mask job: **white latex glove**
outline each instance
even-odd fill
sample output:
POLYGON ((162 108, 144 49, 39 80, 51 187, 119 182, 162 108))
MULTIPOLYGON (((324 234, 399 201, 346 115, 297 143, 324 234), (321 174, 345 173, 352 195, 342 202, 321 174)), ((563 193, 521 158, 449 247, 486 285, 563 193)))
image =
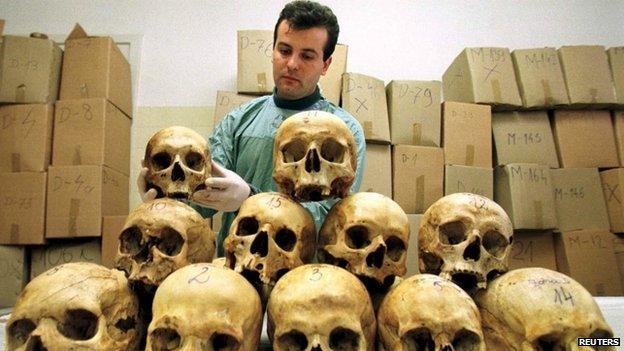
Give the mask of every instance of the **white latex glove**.
POLYGON ((152 188, 147 191, 147 184, 146 177, 148 168, 144 166, 144 159, 141 160, 142 169, 140 173, 137 178, 137 186, 139 194, 143 202, 147 202, 151 201, 155 199, 157 195, 157 190, 152 188))
POLYGON ((207 179, 205 183, 206 189, 197 191, 193 193, 192 200, 206 207, 221 211, 230 212, 238 210, 244 200, 248 198, 251 190, 248 184, 238 174, 223 167, 212 161, 212 177, 207 179))

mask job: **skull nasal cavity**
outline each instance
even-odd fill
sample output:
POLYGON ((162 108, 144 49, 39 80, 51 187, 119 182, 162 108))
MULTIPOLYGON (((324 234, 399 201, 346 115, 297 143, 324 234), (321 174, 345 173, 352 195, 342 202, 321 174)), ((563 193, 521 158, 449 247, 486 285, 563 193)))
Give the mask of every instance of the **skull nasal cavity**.
POLYGON ((366 262, 369 267, 373 267, 380 268, 382 267, 383 261, 385 254, 385 250, 386 252, 385 246, 381 245, 376 249, 376 250, 368 255, 366 259, 366 262))
POLYGON ((258 233, 253 242, 250 249, 251 254, 257 254, 261 257, 265 257, 268 253, 268 236, 266 232, 262 231, 258 233))
POLYGON ((313 149, 309 150, 306 156, 305 168, 308 173, 317 172, 321 171, 320 170, 320 159, 316 149, 313 149))
POLYGON ((172 173, 172 181, 185 181, 185 177, 184 172, 181 167, 178 161, 174 165, 172 173))
POLYGON ((48 350, 43 346, 40 336, 34 336, 32 337, 31 337, 26 349, 26 350, 31 351, 44 351, 48 350))
POLYGON ((465 260, 471 260, 478 261, 480 258, 480 248, 481 244, 480 239, 478 236, 473 242, 468 245, 464 252, 463 256, 465 260))

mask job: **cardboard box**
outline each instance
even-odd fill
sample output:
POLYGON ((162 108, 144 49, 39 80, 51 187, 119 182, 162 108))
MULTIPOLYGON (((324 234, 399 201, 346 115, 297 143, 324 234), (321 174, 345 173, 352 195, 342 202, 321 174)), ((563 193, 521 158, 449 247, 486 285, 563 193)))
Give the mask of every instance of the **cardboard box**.
POLYGON ((518 83, 518 86, 524 108, 533 109, 546 109, 569 104, 564 78, 556 49, 550 47, 546 48, 515 50, 511 54, 518 83))
POLYGON ((128 176, 130 163, 130 134, 131 120, 111 103, 101 98, 85 99, 63 100, 56 102, 54 129, 53 158, 52 163, 55 166, 84 165, 105 165, 128 176))
POLYGON ((237 90, 239 93, 258 94, 271 94, 275 86, 273 78, 272 67, 273 35, 273 31, 269 30, 237 30, 238 54, 237 81, 237 90))
POLYGON ((512 163, 534 163, 546 165, 552 168, 558 168, 559 164, 552 132, 547 112, 543 111, 537 111, 533 112, 517 112, 495 113, 492 117, 492 131, 495 147, 495 159, 496 165, 504 165, 512 163))
POLYGON ((551 172, 558 226, 559 231, 563 232, 586 229, 597 229, 610 230, 609 220, 598 169, 594 168, 568 168, 566 169, 553 169, 551 172))
POLYGON ((26 250, 24 246, 0 246, 0 308, 8 308, 14 306, 19 295, 29 280, 28 270, 29 270, 28 262, 26 258, 26 250))
POLYGON ((509 259, 509 270, 515 269, 533 267, 539 267, 557 271, 554 243, 554 236, 552 231, 515 231, 512 249, 509 259))
POLYGON ((445 164, 460 165, 490 168, 492 167, 492 139, 491 135, 492 127, 490 106, 452 102, 446 101, 443 105, 443 132, 442 143, 444 150, 445 164))
POLYGON ((366 140, 375 142, 386 143, 390 143, 390 135, 387 105, 384 82, 376 78, 356 73, 345 73, 343 76, 342 99, 342 107, 349 112, 359 121, 363 128, 366 140))
POLYGON ((0 244, 41 244, 45 242, 46 191, 47 179, 47 173, 26 172, 18 173, 0 173, 0 215, 0 244))
POLYGON ((612 111, 612 117, 616 146, 617 150, 618 158, 620 165, 624 165, 624 110, 622 111, 612 111))
POLYGON ((114 260, 118 250, 119 242, 119 236, 121 233, 125 223, 127 216, 123 215, 121 216, 104 216, 102 220, 101 253, 101 264, 109 268, 115 268, 114 260))
POLYGON ((494 199, 493 184, 493 168, 470 167, 468 166, 446 165, 445 166, 444 196, 455 193, 463 193, 465 192, 482 195, 490 199, 494 199))
POLYGON ((616 261, 618 266, 618 270, 620 274, 620 281, 624 289, 624 237, 618 235, 614 235, 613 242, 613 246, 615 253, 616 261))
POLYGON ((454 60, 444 73, 443 78, 444 100, 492 105, 492 110, 514 109, 523 105, 519 93, 509 48, 483 47, 480 48, 465 48, 454 60))
POLYGON ((216 126, 228 113, 254 98, 254 96, 241 94, 235 92, 221 91, 217 91, 217 99, 215 104, 214 121, 214 126, 216 126))
POLYGON ((60 92, 60 100, 95 98, 103 98, 107 99, 128 116, 132 118, 132 107, 131 74, 130 65, 111 37, 104 37, 88 36, 81 25, 77 24, 65 41, 65 52, 63 62, 60 92))
POLYGON ((52 104, 31 104, 29 105, 12 105, 0 106, 0 172, 24 172, 28 171, 39 172, 45 172, 51 160, 52 142, 53 114, 54 109, 52 104))
POLYGON ((442 149, 433 147, 400 145, 394 145, 392 152, 392 168, 393 200, 399 204, 407 214, 413 214, 424 213, 428 207, 443 196, 443 188, 444 154, 442 149))
POLYGON ((407 214, 408 218, 410 227, 410 237, 408 246, 407 251, 407 259, 406 261, 407 271, 404 278, 407 278, 416 274, 419 274, 419 270, 418 235, 420 224, 422 218, 422 214, 407 214))
POLYGON ((613 246, 614 234, 604 230, 582 230, 555 234, 555 250, 558 270, 576 280, 582 285, 594 296, 618 296, 622 294, 623 290, 617 268, 617 263, 613 246))
POLYGON ((392 144, 419 145, 441 147, 441 81, 392 80, 386 87, 391 137, 392 144))
POLYGON ((366 148, 366 159, 360 191, 365 192, 374 192, 382 194, 392 199, 392 168, 391 145, 380 145, 367 143, 366 148))
POLYGON ((615 233, 624 233, 624 206, 623 204, 624 198, 621 190, 624 186, 624 169, 618 168, 600 172, 603 192, 608 214, 610 226, 610 230, 615 233))
POLYGON ((0 102, 29 104, 34 103, 52 103, 58 99, 61 67, 63 52, 55 42, 33 32, 30 37, 24 37, 8 35, 4 36, 0 43, 0 102))
POLYGON ((66 263, 75 262, 89 262, 99 264, 101 263, 100 243, 98 239, 92 239, 86 240, 65 241, 56 241, 42 247, 33 247, 31 253, 31 263, 30 278, 31 280, 40 274, 45 272, 55 267, 66 263))
POLYGON ((558 49, 558 53, 564 76, 566 87, 571 105, 576 106, 584 106, 603 107, 607 105, 616 103, 615 91, 611 76, 611 73, 606 52, 603 46, 595 45, 593 46, 564 46, 558 49))
POLYGON ((319 85, 321 89, 321 94, 329 101, 338 106, 340 105, 340 99, 342 87, 342 76, 346 71, 347 67, 348 45, 337 44, 332 55, 332 61, 325 75, 320 76, 319 85))
POLYGON ((494 183, 494 199, 507 213, 512 221, 513 229, 551 229, 557 227, 552 181, 549 167, 535 164, 522 164, 518 163, 495 168, 494 183))
POLYGON ((555 110, 552 122, 553 134, 560 164, 564 168, 578 168, 582 167, 593 168, 605 168, 618 167, 619 165, 613 127, 609 111, 567 110, 555 110))
POLYGON ((610 66, 611 70, 611 74, 616 94, 617 104, 621 106, 624 105, 624 46, 622 47, 615 47, 609 48, 607 52, 610 66))
POLYGON ((49 171, 47 203, 46 238, 58 238, 101 235, 102 216, 128 215, 128 176, 105 166, 50 166, 49 171))

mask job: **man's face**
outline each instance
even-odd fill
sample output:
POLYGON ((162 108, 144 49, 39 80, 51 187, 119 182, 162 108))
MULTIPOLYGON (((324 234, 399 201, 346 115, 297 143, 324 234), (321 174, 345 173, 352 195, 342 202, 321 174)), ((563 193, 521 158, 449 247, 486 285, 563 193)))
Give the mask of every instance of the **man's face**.
POLYGON ((284 20, 279 24, 273 52, 273 75, 278 97, 290 100, 302 98, 313 93, 321 75, 325 74, 331 62, 331 57, 323 61, 323 49, 328 39, 327 29, 320 27, 315 27, 303 30, 295 30, 291 28, 288 22, 284 20))

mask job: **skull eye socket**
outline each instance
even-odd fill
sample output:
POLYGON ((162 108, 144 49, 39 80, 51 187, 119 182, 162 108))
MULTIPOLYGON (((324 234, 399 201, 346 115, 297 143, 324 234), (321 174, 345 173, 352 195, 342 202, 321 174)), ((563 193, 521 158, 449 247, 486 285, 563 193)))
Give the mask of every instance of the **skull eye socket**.
POLYGON ((187 167, 188 167, 195 171, 201 171, 204 166, 204 159, 202 155, 200 153, 196 152, 189 152, 186 156, 184 161, 187 167))
POLYGON ((288 163, 297 162, 304 158, 306 154, 306 147, 305 143, 301 140, 293 140, 282 147, 283 161, 284 163, 288 163))
POLYGON ((36 328, 36 324, 32 321, 28 319, 21 319, 17 320, 11 324, 8 330, 9 336, 9 343, 14 346, 19 346, 25 343, 28 339, 33 330, 36 328))
POLYGON ((211 341, 214 351, 224 351, 237 350, 239 347, 239 343, 232 335, 226 334, 216 333, 211 336, 211 341))
POLYGON ((403 241, 399 238, 395 236, 391 236, 385 240, 387 247, 387 254, 390 259, 395 262, 399 261, 406 249, 403 241))
POLYGON ((359 335, 355 331, 345 328, 341 327, 337 327, 332 330, 329 337, 329 345, 331 350, 355 351, 359 349, 359 335))
POLYGON ((491 254, 496 257, 501 258, 505 252, 505 250, 509 244, 506 238, 500 233, 496 231, 488 231, 483 237, 482 243, 485 250, 491 254))
POLYGON ((354 226, 347 229, 346 234, 346 244, 349 248, 356 249, 361 249, 366 247, 370 245, 371 241, 369 237, 369 232, 367 228, 363 226, 357 225, 359 226, 354 226))
POLYGON ((238 224, 238 228, 237 229, 236 234, 240 236, 246 236, 250 235, 255 234, 258 232, 259 228, 259 224, 257 220, 253 217, 245 217, 240 220, 238 224))
POLYGON ((183 237, 175 230, 173 228, 167 227, 161 233, 161 240, 158 242, 157 247, 159 251, 168 256, 175 256, 179 254, 181 250, 184 243, 183 237))
POLYGON ((342 163, 344 158, 345 151, 345 147, 337 141, 333 139, 327 139, 323 144, 321 148, 321 157, 327 161, 337 163, 342 163))
POLYGON ((454 221, 441 225, 439 229, 440 240, 443 244, 450 245, 454 245, 458 244, 462 242, 466 239, 465 228, 462 222, 458 221, 454 221))
POLYGON ((98 317, 91 312, 83 309, 75 309, 66 311, 65 322, 57 324, 57 328, 60 333, 66 337, 73 340, 88 340, 92 338, 96 335, 98 327, 98 317))
POLYGON ((279 349, 284 350, 300 351, 306 349, 308 345, 307 337, 301 332, 297 330, 292 330, 287 333, 280 335, 277 341, 279 345, 279 349))
POLYGON ((172 159, 170 155, 168 153, 164 152, 160 152, 152 156, 152 166, 154 170, 159 171, 163 170, 167 168, 171 165, 172 159))
POLYGON ((140 229, 136 225, 126 229, 121 233, 119 238, 120 242, 119 248, 121 253, 133 255, 137 254, 141 249, 141 244, 142 234, 140 229))
POLYGON ((177 349, 180 345, 181 341, 181 337, 175 330, 168 328, 157 328, 151 333, 150 338, 151 346, 154 351, 161 351, 172 350, 177 349))
POLYGON ((424 328, 419 328, 410 331, 405 334, 402 341, 405 349, 410 350, 424 351, 427 350, 434 350, 435 344, 432 338, 431 333, 428 328, 424 328))
POLYGON ((296 244, 297 240, 295 233, 289 229, 283 228, 278 231, 275 236, 275 244, 283 250, 289 252, 293 250, 296 244))
POLYGON ((475 333, 466 329, 462 329, 456 333, 452 343, 454 350, 459 351, 474 351, 478 350, 478 346, 481 342, 480 337, 475 333))

